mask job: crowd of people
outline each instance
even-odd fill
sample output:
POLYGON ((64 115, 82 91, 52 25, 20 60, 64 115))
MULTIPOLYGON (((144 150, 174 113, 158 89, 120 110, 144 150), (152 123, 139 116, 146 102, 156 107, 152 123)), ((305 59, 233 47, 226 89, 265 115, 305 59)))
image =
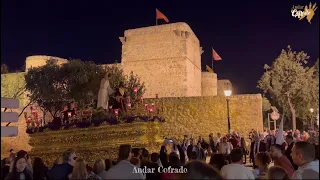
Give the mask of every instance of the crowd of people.
POLYGON ((311 137, 316 135, 307 135, 305 133, 286 131, 281 136, 286 140, 282 142, 278 140, 279 135, 277 131, 272 131, 258 132, 253 130, 249 135, 250 143, 246 143, 245 138, 241 136, 236 132, 222 137, 219 132, 215 138, 211 133, 206 141, 202 136, 195 138, 186 136, 181 140, 165 138, 159 152, 150 153, 146 148, 132 148, 131 145, 121 145, 119 149, 117 161, 97 159, 91 168, 82 157, 77 157, 75 150, 71 149, 67 150, 56 160, 51 168, 47 167, 41 158, 35 157, 32 163, 27 152, 22 150, 16 153, 12 149, 8 158, 3 159, 2 164, 2 179, 9 180, 25 180, 38 179, 42 180, 87 179, 153 179, 157 180, 164 179, 319 179, 318 147, 317 141, 311 140, 311 137), (249 155, 249 161, 253 163, 253 168, 246 166, 247 162, 247 155, 249 155))

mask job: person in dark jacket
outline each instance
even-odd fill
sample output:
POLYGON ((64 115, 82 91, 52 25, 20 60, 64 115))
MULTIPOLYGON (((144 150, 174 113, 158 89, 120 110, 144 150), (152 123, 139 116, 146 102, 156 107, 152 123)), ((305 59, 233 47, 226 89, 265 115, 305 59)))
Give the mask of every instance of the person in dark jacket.
POLYGON ((195 145, 195 140, 193 139, 190 140, 190 145, 188 145, 187 150, 187 156, 189 160, 193 158, 192 157, 193 148, 195 145))
POLYGON ((37 158, 34 159, 33 166, 33 179, 38 180, 43 180, 47 179, 47 173, 48 169, 42 160, 42 159, 37 157, 37 158))
POLYGON ((15 158, 12 168, 12 172, 9 173, 5 179, 6 180, 32 180, 33 178, 30 171, 26 169, 27 165, 27 159, 24 157, 20 157, 22 156, 15 158))
POLYGON ((163 166, 164 167, 166 168, 170 166, 172 167, 176 167, 179 166, 179 168, 185 164, 185 156, 184 152, 181 147, 176 140, 173 140, 173 145, 178 149, 179 153, 179 155, 173 152, 172 154, 171 152, 169 156, 168 156, 166 148, 166 146, 169 142, 168 143, 168 139, 165 139, 162 146, 161 145, 160 154, 160 159, 163 166))
POLYGON ((109 159, 105 159, 105 167, 106 165, 105 171, 108 171, 112 166, 112 161, 109 159))
POLYGON ((1 180, 4 180, 9 173, 10 167, 11 162, 9 158, 5 158, 2 160, 1 169, 1 180))
POLYGON ((289 160, 296 171, 298 168, 298 166, 293 163, 293 160, 291 156, 292 149, 294 145, 293 136, 289 135, 287 135, 286 138, 286 142, 288 145, 287 149, 285 151, 285 155, 289 160))
POLYGON ((69 150, 63 153, 63 163, 61 164, 56 164, 47 172, 47 176, 49 180, 68 180, 69 178, 68 179, 69 174, 71 174, 73 170, 73 165, 76 159, 75 152, 71 150, 69 150))
POLYGON ((216 148, 214 140, 213 133, 212 133, 210 134, 209 135, 209 145, 212 152, 212 153, 216 153, 216 148))
POLYGON ((250 158, 252 163, 253 161, 253 167, 256 168, 258 167, 255 164, 255 163, 254 159, 257 153, 260 152, 266 152, 266 147, 265 143, 261 140, 261 138, 257 133, 254 137, 254 141, 251 142, 250 151, 250 158))
POLYGON ((161 180, 161 173, 158 172, 158 168, 160 167, 158 163, 160 159, 159 158, 159 154, 157 153, 152 153, 150 158, 151 160, 151 165, 150 163, 148 168, 154 168, 155 170, 155 172, 153 173, 149 173, 146 175, 146 179, 149 180, 161 180))

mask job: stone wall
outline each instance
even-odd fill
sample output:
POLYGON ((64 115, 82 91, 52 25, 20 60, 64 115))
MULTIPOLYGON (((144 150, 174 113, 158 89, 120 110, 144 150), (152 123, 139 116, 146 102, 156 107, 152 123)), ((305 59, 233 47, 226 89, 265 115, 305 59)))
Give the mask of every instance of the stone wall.
POLYGON ((57 57, 50 56, 38 55, 33 55, 35 56, 30 56, 26 58, 26 66, 25 71, 27 72, 29 68, 34 67, 44 66, 47 62, 47 60, 52 59, 57 60, 57 64, 59 65, 65 63, 69 62, 67 61, 69 60, 57 57))
POLYGON ((1 97, 10 98, 20 99, 20 107, 24 106, 27 102, 28 101, 26 97, 25 90, 25 77, 24 79, 25 72, 18 72, 20 73, 15 73, 1 74, 1 97), (16 96, 19 95, 18 97, 16 96))
POLYGON ((216 96, 217 94, 217 75, 216 73, 206 72, 201 72, 201 84, 202 96, 216 96))
MULTIPOLYGON (((163 107, 163 111, 160 115, 168 121, 162 125, 162 132, 164 136, 170 137, 174 136, 181 137, 185 134, 189 134, 193 133, 196 135, 208 136, 209 133, 215 133, 219 132, 223 134, 227 134, 227 106, 225 97, 219 96, 209 96, 205 97, 172 98, 162 98, 161 102, 163 107)), ((256 94, 252 95, 236 95, 230 97, 230 115, 231 129, 239 132, 239 133, 247 138, 248 132, 252 129, 257 129, 261 131, 263 129, 262 112, 262 98, 260 94, 256 94)))
MULTIPOLYGON (((25 72, 20 72, 22 73, 17 73, 1 74, 1 97, 12 98, 19 99, 20 104, 20 108, 18 109, 12 109, 13 112, 16 112, 20 114, 20 113, 24 107, 28 102, 26 98, 26 94, 24 90, 25 80, 24 82, 24 78, 25 72), (20 94, 19 97, 15 95, 20 94)), ((11 123, 10 126, 17 126, 19 131, 18 132, 18 136, 14 137, 1 137, 1 158, 9 154, 9 150, 12 149, 18 150, 23 149, 29 151, 31 150, 31 146, 28 143, 29 139, 29 135, 26 132, 26 123, 24 120, 23 116, 24 115, 20 116, 19 121, 15 123, 11 123)), ((7 122, 3 123, 1 123, 1 126, 6 126, 7 122)), ((8 113, 12 110, 7 110, 8 113)), ((3 108, 2 111, 4 110, 3 108)))
POLYGON ((157 93, 162 97, 173 97, 196 96, 201 96, 201 49, 199 45, 199 41, 189 26, 185 23, 175 23, 170 24, 134 29, 125 31, 124 36, 121 40, 122 44, 122 66, 125 74, 128 74, 132 71, 140 77, 145 84, 147 90, 144 97, 148 98, 153 97, 157 93))
MULTIPOLYGON (((233 92, 232 83, 229 81, 231 80, 223 79, 222 80, 218 80, 217 83, 217 95, 220 96, 225 96, 224 94, 224 90, 232 90, 233 92)), ((234 95, 234 92, 233 93, 234 95)))
MULTIPOLYGON (((196 137, 200 135, 207 138, 210 132, 215 134, 219 132, 223 135, 227 133, 227 116, 226 99, 221 96, 205 97, 166 98, 152 99, 145 99, 144 103, 155 103, 155 108, 159 108, 161 114, 154 114, 165 118, 166 122, 162 123, 156 122, 139 122, 128 124, 126 123, 112 126, 108 125, 104 125, 97 127, 91 127, 83 129, 76 129, 53 131, 48 131, 31 135, 30 144, 34 147, 32 151, 33 156, 39 156, 52 162, 56 158, 64 151, 69 148, 75 148, 79 157, 83 157, 90 163, 100 156, 104 158, 116 158, 118 148, 120 144, 128 143, 133 145, 133 147, 146 147, 152 152, 159 151, 159 149, 164 137, 172 137, 181 138, 186 134, 196 137)), ((262 131, 262 98, 260 94, 252 95, 238 95, 230 97, 231 129, 237 131, 247 139, 249 131, 254 128, 262 131)), ((17 143, 27 143, 24 141, 17 143)))

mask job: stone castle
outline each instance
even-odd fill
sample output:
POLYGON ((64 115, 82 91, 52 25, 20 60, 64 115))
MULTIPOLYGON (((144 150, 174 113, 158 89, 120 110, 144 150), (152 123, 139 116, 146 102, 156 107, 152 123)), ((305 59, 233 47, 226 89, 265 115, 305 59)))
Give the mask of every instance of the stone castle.
MULTIPOLYGON (((217 73, 201 72, 201 55, 203 51, 198 39, 187 23, 176 23, 126 30, 123 37, 119 37, 122 44, 122 57, 121 64, 118 64, 123 70, 125 74, 130 74, 131 71, 139 76, 145 84, 147 90, 144 96, 146 98, 153 98, 157 93, 161 97, 180 97, 203 96, 210 96, 223 95, 223 90, 232 88, 230 80, 217 80, 217 73)), ((44 56, 31 56, 26 58, 26 71, 31 67, 33 67, 45 65, 47 60, 51 58, 56 59, 59 65, 68 62, 66 59, 56 57, 44 56)), ((114 64, 104 64, 107 66, 114 64)))
MULTIPOLYGON (((114 154, 119 144, 108 141, 115 138, 118 142, 131 144, 135 147, 148 147, 154 150, 158 150, 159 146, 163 141, 162 137, 182 137, 187 132, 193 132, 195 137, 199 135, 206 137, 210 133, 227 133, 227 113, 226 101, 223 90, 232 88, 231 82, 227 80, 218 80, 217 73, 201 72, 201 56, 203 52, 198 39, 186 22, 169 24, 126 30, 120 40, 122 44, 122 61, 118 64, 105 64, 101 66, 117 66, 123 69, 125 74, 132 72, 138 75, 146 85, 145 102, 159 104, 162 108, 161 116, 165 119, 166 123, 151 123, 125 124, 117 126, 90 127, 84 131, 77 129, 50 131, 30 135, 26 133, 26 122, 21 115, 19 122, 10 124, 19 128, 19 134, 15 137, 1 137, 2 147, 1 157, 5 157, 11 148, 31 151, 35 156, 52 161, 64 150, 70 148, 76 148, 80 155, 93 162, 101 154, 114 154), (159 98, 155 98, 155 94, 159 94, 159 98), (113 152, 106 152, 109 148, 113 152)), ((230 96, 230 116, 231 128, 245 136, 252 128, 262 131, 262 98, 260 94, 242 94, 230 96)), ((37 67, 45 65, 48 59, 55 59, 58 64, 68 63, 67 59, 49 56, 28 56, 26 60, 26 72, 1 74, 1 94, 3 98, 24 81, 24 75, 30 67, 37 67), (3 87, 7 87, 7 93, 3 87)), ((27 96, 19 97, 21 108, 15 111, 20 112, 28 101, 27 96)))

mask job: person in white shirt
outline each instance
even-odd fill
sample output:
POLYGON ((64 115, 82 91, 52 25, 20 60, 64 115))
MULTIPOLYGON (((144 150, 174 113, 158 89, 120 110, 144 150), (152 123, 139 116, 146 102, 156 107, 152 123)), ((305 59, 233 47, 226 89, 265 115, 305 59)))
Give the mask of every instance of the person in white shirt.
POLYGON ((119 163, 114 166, 107 171, 105 179, 145 179, 145 174, 136 170, 139 169, 139 168, 130 163, 131 155, 132 157, 131 150, 131 145, 121 145, 119 149, 119 163))
POLYGON ((217 144, 220 143, 221 139, 221 134, 219 133, 217 133, 217 137, 214 139, 215 145, 217 148, 217 144))
POLYGON ((232 144, 231 143, 227 141, 227 137, 223 137, 222 140, 222 142, 221 142, 217 145, 218 151, 220 154, 229 155, 231 151, 233 148, 232 144))
MULTIPOLYGON (((308 174, 305 172, 312 171, 314 176, 312 179, 319 179, 319 161, 315 159, 315 148, 313 144, 303 141, 299 141, 301 142, 296 142, 292 149, 291 156, 293 160, 293 163, 299 166, 299 168, 294 173, 291 178, 292 179, 304 179, 305 174, 308 174)), ((311 174, 310 172, 309 175, 311 174)))
POLYGON ((220 172, 222 177, 226 179, 247 179, 254 180, 255 178, 252 171, 247 167, 246 167, 242 164, 243 162, 243 157, 242 150, 238 148, 236 148, 232 150, 230 154, 231 164, 230 164, 223 166, 220 172))

